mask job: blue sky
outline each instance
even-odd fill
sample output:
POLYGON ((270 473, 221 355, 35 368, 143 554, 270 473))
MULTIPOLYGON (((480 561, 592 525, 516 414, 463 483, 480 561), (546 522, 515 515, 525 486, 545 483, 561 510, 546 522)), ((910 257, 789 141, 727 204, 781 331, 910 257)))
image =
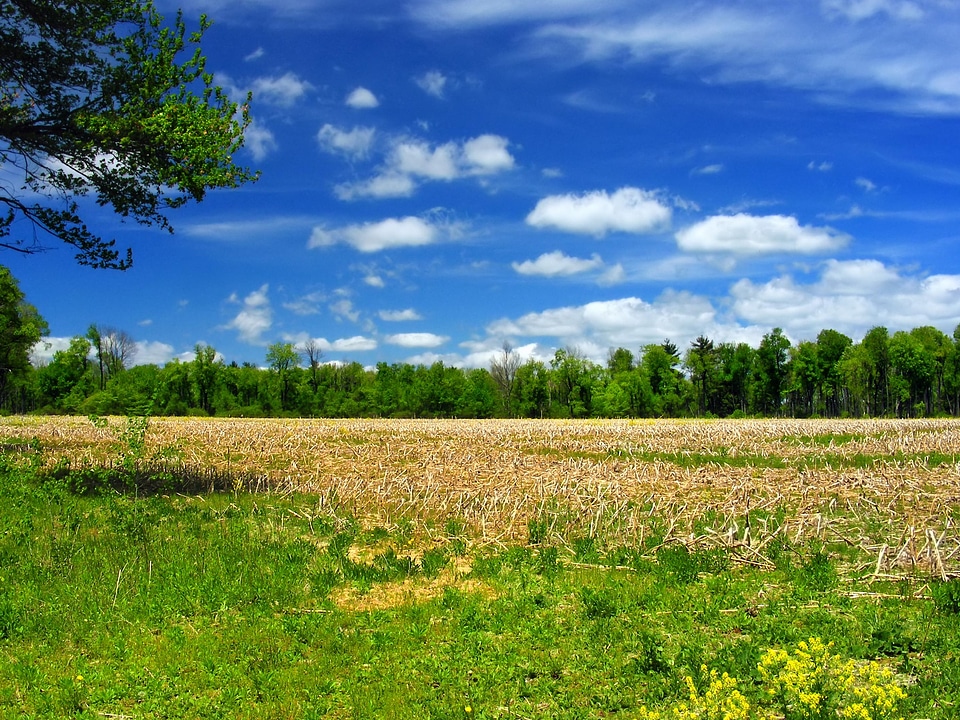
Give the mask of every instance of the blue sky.
POLYGON ((619 345, 632 350, 669 338, 683 348, 697 336, 755 344, 775 326, 797 342, 832 327, 858 340, 875 324, 896 330, 931 324, 950 334, 960 319, 960 5, 952 0, 830 0, 777 3, 755 0, 696 3, 625 0, 396 0, 392 2, 316 0, 184 0, 188 18, 207 11, 215 22, 203 45, 218 82, 233 93, 255 92, 243 161, 263 171, 260 181, 173 213, 174 236, 96 215, 94 226, 134 250, 135 267, 124 273, 78 268, 66 248, 33 257, 1 256, 51 326, 47 355, 93 323, 124 329, 140 343, 139 363, 189 359, 196 343, 211 344, 228 361, 263 363, 269 343, 317 340, 328 361, 443 363, 482 368, 506 340, 526 357, 550 358, 558 347, 576 348, 598 362, 619 345))

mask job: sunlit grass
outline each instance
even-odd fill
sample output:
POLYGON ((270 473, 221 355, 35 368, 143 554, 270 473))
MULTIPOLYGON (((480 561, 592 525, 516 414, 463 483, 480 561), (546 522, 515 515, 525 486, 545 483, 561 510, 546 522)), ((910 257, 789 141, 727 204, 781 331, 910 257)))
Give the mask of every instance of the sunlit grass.
MULTIPOLYGON (((80 448, 66 435, 47 443, 32 425, 24 438, 9 424, 0 435, 0 563, 0 717, 273 718, 553 718, 674 717, 686 703, 721 701, 724 672, 753 711, 776 710, 761 668, 766 657, 791 657, 814 637, 830 641, 839 667, 866 668, 907 695, 896 710, 905 718, 952 719, 960 693, 960 606, 952 514, 922 515, 910 501, 932 483, 935 498, 954 492, 947 469, 909 462, 835 474, 834 502, 827 490, 804 507, 803 493, 772 495, 766 468, 748 467, 737 483, 756 478, 756 488, 718 493, 732 467, 711 463, 670 470, 665 459, 561 457, 518 451, 518 465, 487 468, 486 490, 511 477, 526 492, 549 479, 540 496, 495 506, 489 496, 444 494, 437 465, 407 449, 395 424, 366 439, 353 428, 339 448, 351 453, 366 476, 366 494, 341 483, 313 490, 280 483, 269 492, 184 492, 172 474, 166 487, 148 492, 112 474, 81 483, 55 460, 63 447, 80 448), (642 471, 660 474, 661 490, 620 498, 618 486, 642 471), (568 483, 550 480, 555 465, 571 474, 568 483), (369 464, 366 447, 379 448, 381 467, 369 464), (411 468, 437 476, 417 478, 411 468)), ((580 453, 589 445, 637 448, 649 438, 623 436, 629 426, 596 424, 550 443, 580 453)), ((448 483, 465 483, 475 449, 463 434, 451 436, 455 451, 442 455, 448 483)), ((514 426, 528 449, 543 437, 574 425, 514 426)), ((415 426, 423 453, 437 447, 441 425, 415 426)), ((790 447, 780 427, 762 436, 775 448, 790 447)), ((689 444, 703 426, 691 424, 670 442, 689 444)), ((878 441, 875 432, 842 443, 848 450, 878 441)), ((793 443, 835 452, 833 441, 793 443)), ((324 462, 324 444, 306 435, 324 462)), ((903 443, 907 455, 933 452, 903 443)), ((331 442, 345 433, 331 423, 331 442)), ((953 453, 942 437, 937 452, 953 453)))

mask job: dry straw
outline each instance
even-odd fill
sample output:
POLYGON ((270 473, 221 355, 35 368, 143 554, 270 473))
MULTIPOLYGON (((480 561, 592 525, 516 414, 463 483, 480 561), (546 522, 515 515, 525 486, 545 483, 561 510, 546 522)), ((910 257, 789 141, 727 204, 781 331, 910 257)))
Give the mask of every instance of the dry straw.
MULTIPOLYGON (((944 459, 960 455, 960 423, 953 421, 840 420, 690 421, 508 421, 173 419, 150 420, 144 457, 174 457, 175 468, 215 487, 316 494, 318 510, 344 508, 372 522, 387 522, 401 517, 440 524, 449 517, 464 521, 484 543, 506 543, 526 538, 531 519, 545 524, 548 535, 558 541, 580 535, 637 542, 656 534, 660 542, 704 546, 725 545, 742 563, 769 566, 769 545, 779 537, 795 542, 817 540, 859 548, 867 559, 855 570, 882 578, 923 572, 942 578, 960 574, 960 537, 955 524, 960 497, 960 468, 944 459)), ((0 420, 0 438, 39 439, 50 462, 66 456, 74 467, 102 463, 115 452, 116 434, 80 418, 7 418, 0 420)))

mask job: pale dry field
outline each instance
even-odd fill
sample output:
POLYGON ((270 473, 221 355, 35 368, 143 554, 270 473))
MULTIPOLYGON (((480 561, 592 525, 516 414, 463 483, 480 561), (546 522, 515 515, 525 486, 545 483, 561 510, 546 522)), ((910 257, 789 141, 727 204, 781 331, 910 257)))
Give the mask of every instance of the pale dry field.
MULTIPOLYGON (((531 519, 543 523, 557 542, 581 534, 640 543, 654 533, 666 541, 730 547, 743 562, 766 565, 765 547, 778 537, 804 542, 814 539, 857 547, 877 578, 918 571, 944 576, 960 572, 960 464, 960 422, 954 420, 558 421, 166 419, 149 420, 144 458, 165 456, 167 465, 203 475, 233 478, 246 489, 314 495, 312 513, 346 509, 368 522, 392 522, 402 517, 442 526, 444 519, 457 518, 471 528, 481 543, 507 543, 527 538, 531 519)), ((74 467, 96 464, 116 455, 117 435, 127 421, 112 417, 109 428, 97 428, 86 418, 0 418, 0 439, 8 444, 38 438, 48 464, 66 456, 74 467)))

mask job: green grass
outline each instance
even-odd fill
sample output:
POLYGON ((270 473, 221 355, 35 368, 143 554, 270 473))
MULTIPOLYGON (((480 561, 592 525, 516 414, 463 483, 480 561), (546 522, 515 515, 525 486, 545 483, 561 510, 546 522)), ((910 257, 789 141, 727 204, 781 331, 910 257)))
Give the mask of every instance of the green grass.
MULTIPOLYGON (((732 452, 724 446, 712 451, 692 450, 662 451, 615 448, 604 452, 570 451, 547 447, 539 447, 531 450, 531 454, 567 459, 585 459, 600 462, 615 460, 670 463, 682 467, 694 468, 708 466, 767 469, 832 470, 872 469, 882 465, 892 464, 897 466, 914 465, 930 468, 960 465, 960 453, 927 452, 923 453, 906 453, 902 452, 883 454, 822 452, 817 451, 796 457, 786 457, 773 451, 769 453, 758 453, 732 452)), ((814 442, 817 447, 831 447, 829 442, 814 442)))
POLYGON ((601 537, 571 536, 531 521, 528 542, 507 547, 483 545, 457 517, 431 528, 410 517, 368 527, 346 507, 321 506, 316 497, 239 494, 134 496, 111 489, 81 493, 63 476, 42 477, 0 455, 0 718, 631 718, 643 707, 664 707, 686 698, 685 677, 707 683, 704 667, 737 676, 742 692, 758 703, 764 695, 756 666, 766 648, 788 647, 813 636, 829 639, 842 657, 881 661, 909 681, 905 718, 956 718, 960 691, 960 594, 956 581, 931 586, 923 579, 871 584, 843 575, 830 547, 779 544, 773 571, 736 564, 722 550, 608 543, 601 537))

